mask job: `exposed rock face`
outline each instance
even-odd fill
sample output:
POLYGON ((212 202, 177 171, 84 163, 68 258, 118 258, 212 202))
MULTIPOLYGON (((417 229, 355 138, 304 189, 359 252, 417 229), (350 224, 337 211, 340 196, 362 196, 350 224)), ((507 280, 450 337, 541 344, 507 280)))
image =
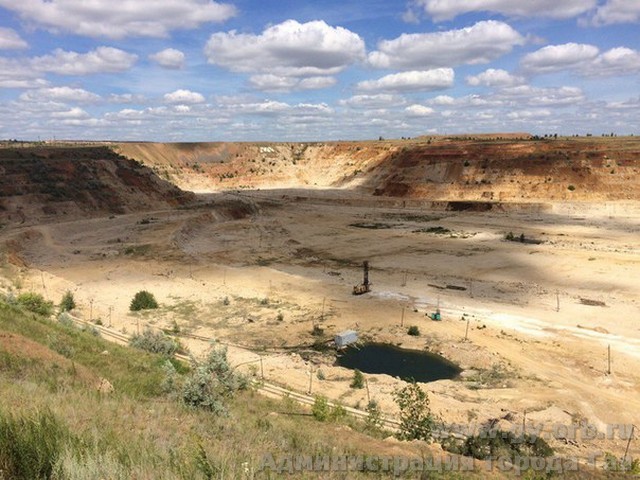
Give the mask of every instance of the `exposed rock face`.
POLYGON ((393 141, 312 143, 280 143, 120 144, 115 150, 139 160, 173 181, 183 189, 213 191, 232 188, 356 188, 375 195, 442 201, 511 202, 640 200, 640 137, 604 138, 591 137, 535 140, 523 134, 504 138, 451 138, 437 137, 413 140, 393 141))

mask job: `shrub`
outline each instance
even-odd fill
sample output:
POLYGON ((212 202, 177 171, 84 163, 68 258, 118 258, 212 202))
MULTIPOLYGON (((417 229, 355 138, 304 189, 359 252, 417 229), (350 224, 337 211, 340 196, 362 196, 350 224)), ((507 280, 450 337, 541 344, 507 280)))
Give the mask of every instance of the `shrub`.
POLYGON ((354 389, 360 389, 364 388, 365 384, 365 381, 364 376, 360 370, 356 369, 355 368, 354 373, 354 374, 350 387, 354 389))
POLYGON ((506 234, 505 239, 509 241, 514 241, 515 238, 513 232, 512 233, 511 231, 506 234))
POLYGON ((284 316, 282 312, 278 312, 276 319, 277 321, 282 322, 284 320, 284 316))
POLYGON ((418 326, 417 326, 414 325, 409 327, 407 333, 412 336, 420 336, 420 332, 418 326))
POLYGON ((132 347, 154 353, 160 354, 169 357, 176 353, 179 347, 179 345, 177 341, 165 335, 161 332, 156 332, 148 328, 141 334, 136 334, 132 336, 129 342, 132 347))
POLYGON ((413 382, 400 389, 396 389, 393 393, 394 399, 399 409, 400 425, 398 435, 399 438, 405 440, 413 440, 415 439, 428 441, 431 440, 433 428, 435 424, 435 420, 431 412, 427 393, 423 390, 414 382, 413 382))
POLYGON ((234 372, 229 364, 225 347, 214 347, 204 362, 200 364, 194 363, 193 371, 186 380, 182 388, 182 399, 185 404, 192 407, 205 409, 218 414, 226 414, 225 400, 239 390, 245 389, 249 383, 244 376, 234 372))
POLYGON ((146 309, 154 309, 158 308, 158 304, 153 294, 145 290, 137 292, 131 302, 130 307, 130 311, 138 311, 146 309))
POLYGON ((72 310, 76 308, 76 305, 73 294, 69 289, 63 296, 60 303, 59 307, 61 312, 67 312, 72 310))
POLYGON ((569 191, 573 191, 575 190, 575 186, 573 185, 569 185, 568 188, 569 191))
POLYGON ((315 398, 314 404, 312 408, 312 414, 315 419, 322 422, 326 421, 329 417, 331 411, 326 397, 322 395, 317 395, 315 398))
POLYGON ((50 316, 53 312, 53 303, 45 300, 43 296, 39 294, 28 292, 29 293, 20 294, 16 300, 21 307, 31 312, 44 316, 50 316))

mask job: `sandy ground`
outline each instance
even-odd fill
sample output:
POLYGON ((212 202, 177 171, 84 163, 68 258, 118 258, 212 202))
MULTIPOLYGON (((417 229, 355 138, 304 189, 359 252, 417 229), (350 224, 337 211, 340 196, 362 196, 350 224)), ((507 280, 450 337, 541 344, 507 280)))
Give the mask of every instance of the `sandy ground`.
MULTIPOLYGON (((623 204, 558 206, 548 212, 522 211, 475 213, 435 211, 399 206, 398 202, 372 201, 334 191, 313 191, 313 197, 296 202, 295 192, 263 191, 243 194, 257 203, 257 213, 237 220, 219 218, 214 206, 71 221, 1 230, 3 242, 9 239, 11 264, 3 266, 0 288, 41 292, 57 303, 66 290, 74 291, 80 315, 129 334, 149 327, 174 329, 227 342, 232 363, 249 373, 303 392, 320 393, 362 409, 370 398, 378 401, 386 412, 393 413, 392 391, 403 382, 387 375, 366 375, 369 389, 349 389, 352 372, 334 365, 334 355, 313 351, 312 327, 318 324, 328 338, 345 329, 357 329, 361 337, 439 353, 465 369, 459 379, 425 383, 434 411, 447 422, 474 426, 494 419, 506 428, 545 426, 547 433, 567 433, 559 427, 594 425, 605 435, 609 424, 640 424, 640 247, 640 212, 623 204), (133 294, 142 289, 152 291, 161 304, 160 310, 134 315, 127 310, 133 294), (370 260, 372 292, 355 298, 350 289, 361 280, 361 261, 370 260), (537 245, 503 240, 509 232, 544 242, 537 245), (434 323, 426 315, 440 305, 444 321, 434 323), (407 336, 408 325, 418 325, 422 336, 407 336), (427 231, 436 225, 449 230, 443 234, 427 231), (607 372, 609 346, 611 351, 611 373, 607 372), (467 290, 451 290, 446 285, 460 286, 467 290)), ((628 444, 624 437, 589 439, 579 431, 563 440, 549 438, 559 452, 586 458, 604 451, 622 453, 628 444)), ((209 343, 185 338, 183 342, 197 355, 206 352, 209 343)), ((640 443, 633 439, 630 452, 640 453, 640 443)))

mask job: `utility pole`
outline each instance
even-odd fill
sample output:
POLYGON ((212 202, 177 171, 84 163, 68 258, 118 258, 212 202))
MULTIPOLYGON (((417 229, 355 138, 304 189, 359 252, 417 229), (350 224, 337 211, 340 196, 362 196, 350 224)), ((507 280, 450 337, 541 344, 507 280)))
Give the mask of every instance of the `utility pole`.
POLYGON ((368 405, 371 403, 369 386, 368 381, 365 375, 363 373, 363 377, 365 382, 366 391, 367 395, 367 399, 368 405))
POLYGON ((260 360, 261 376, 262 380, 264 380, 264 375, 263 360, 262 356, 260 356, 260 360))
POLYGON ((467 341, 468 339, 468 335, 470 320, 471 319, 467 318, 467 322, 466 327, 464 340, 467 341))
POLYGON ((403 277, 403 281, 401 285, 403 287, 405 287, 407 283, 407 272, 405 269, 403 277))
POLYGON ((109 306, 109 323, 108 325, 110 329, 112 325, 112 316, 113 306, 109 306))
POLYGON ((407 307, 403 306, 402 308, 401 319, 401 327, 405 326, 404 325, 405 309, 407 307))
POLYGON ((309 382, 309 387, 308 394, 311 395, 312 391, 313 372, 313 366, 311 365, 310 364, 309 382))
POLYGON ((607 374, 611 374, 611 352, 610 343, 608 346, 608 365, 607 374))
POLYGON ((93 321, 93 306, 94 300, 92 297, 89 302, 90 304, 90 321, 93 321))
POLYGON ((627 445, 625 451, 623 458, 623 461, 627 461, 626 460, 630 445, 630 443, 633 438, 635 428, 635 424, 632 424, 631 433, 628 439, 627 445))
POLYGON ((326 297, 323 297, 320 320, 321 322, 324 321, 324 311, 325 307, 326 297))
POLYGON ((559 312, 560 310, 560 303, 559 294, 559 290, 556 290, 556 301, 557 299, 556 306, 556 312, 559 312))

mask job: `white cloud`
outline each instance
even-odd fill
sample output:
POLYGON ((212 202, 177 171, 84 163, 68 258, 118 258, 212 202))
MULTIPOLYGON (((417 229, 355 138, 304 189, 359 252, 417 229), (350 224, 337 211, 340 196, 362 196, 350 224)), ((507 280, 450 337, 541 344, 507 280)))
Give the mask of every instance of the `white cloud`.
POLYGON ((540 118, 547 117, 551 116, 552 112, 547 109, 536 109, 532 110, 518 110, 507 113, 507 118, 515 120, 528 120, 534 118, 540 118))
POLYGON ((522 67, 527 71, 531 73, 549 73, 578 67, 595 59, 599 52, 598 48, 592 45, 586 44, 567 43, 562 45, 552 45, 544 47, 532 53, 525 55, 521 62, 522 67))
POLYGON ((454 81, 454 71, 450 68, 440 68, 424 71, 410 71, 387 75, 379 79, 362 81, 357 84, 356 89, 363 91, 407 92, 414 91, 429 91, 445 89, 451 87, 454 81))
POLYGON ((58 102, 94 103, 100 102, 101 96, 80 88, 74 88, 66 86, 58 87, 42 88, 22 93, 19 97, 20 100, 26 102, 33 102, 40 103, 49 101, 58 102))
POLYGON ((571 70, 579 75, 587 77, 628 75, 640 72, 640 52, 624 47, 613 48, 603 53, 599 53, 599 49, 594 45, 567 43, 569 44, 548 46, 527 55, 521 60, 521 65, 528 73, 535 74, 550 73, 563 70, 571 70))
POLYGON ((405 111, 408 115, 418 117, 431 116, 436 112, 433 108, 418 104, 414 104, 407 107, 405 111))
POLYGON ((0 27, 0 49, 23 49, 28 47, 27 42, 23 40, 15 30, 8 28, 4 28, 0 27))
POLYGON ((83 119, 91 117, 86 111, 78 107, 74 107, 69 110, 58 112, 51 113, 51 117, 55 118, 70 119, 83 119))
POLYGON ((251 85, 258 90, 270 92, 288 92, 294 90, 311 90, 327 88, 334 85, 338 82, 334 77, 328 76, 319 76, 304 78, 301 79, 296 77, 284 76, 269 74, 252 75, 249 80, 251 85))
POLYGON ((414 69, 422 69, 436 67, 450 67, 463 64, 478 64, 487 63, 509 53, 514 47, 525 43, 525 38, 510 26, 503 22, 489 20, 479 22, 472 26, 462 29, 431 33, 403 34, 394 40, 386 40, 379 42, 377 51, 371 52, 368 57, 369 63, 373 66, 379 68, 414 69))
POLYGON ((39 73, 35 71, 25 62, 15 59, 0 57, 0 88, 37 88, 46 86, 47 82, 43 79, 39 78, 39 73))
POLYGON ((603 53, 593 60, 590 65, 585 66, 579 70, 583 76, 604 76, 627 75, 634 74, 640 72, 640 52, 624 47, 618 47, 609 50, 603 53))
POLYGON ((163 98, 165 103, 176 104, 193 104, 204 103, 205 99, 203 95, 199 93, 184 89, 180 89, 173 92, 165 94, 163 98))
POLYGON ((171 48, 168 48, 163 50, 149 56, 150 59, 160 65, 161 67, 169 69, 180 69, 184 66, 185 60, 185 56, 183 52, 179 50, 171 48))
POLYGON ((399 106, 405 105, 406 101, 402 96, 390 94, 376 94, 374 95, 357 95, 353 96, 348 99, 343 99, 339 101, 339 105, 346 106, 357 109, 375 109, 399 106))
POLYGON ((475 86, 482 86, 495 87, 510 86, 520 84, 525 80, 521 77, 515 76, 504 70, 500 69, 491 69, 486 70, 475 76, 468 76, 466 79, 468 85, 475 86))
POLYGON ((596 25, 606 25, 624 23, 636 23, 640 21, 640 0, 608 0, 605 4, 598 7, 592 20, 592 23, 596 25))
POLYGON ((288 20, 280 24, 269 27, 260 35, 247 34, 234 31, 214 33, 206 44, 204 51, 209 63, 221 66, 236 72, 261 73, 268 73, 279 76, 310 76, 333 75, 341 71, 349 65, 363 58, 365 51, 364 41, 356 34, 342 27, 331 27, 323 21, 314 21, 302 24, 294 20, 288 20))
POLYGON ((35 70, 54 73, 62 75, 84 75, 100 73, 114 73, 126 71, 134 65, 137 59, 137 55, 128 53, 122 50, 115 48, 102 46, 86 53, 80 53, 58 49, 54 50, 53 54, 33 58, 30 63, 35 70))
POLYGON ((89 1, 67 0, 0 0, 0 7, 15 12, 28 23, 37 25, 54 32, 63 31, 91 37, 123 38, 128 36, 139 37, 143 36, 158 37, 166 37, 172 29, 194 29, 206 23, 225 21, 236 14, 236 9, 232 5, 206 0, 164 0, 160 2, 156 0, 123 0, 114 4, 113 0, 95 0, 89 1))
POLYGON ((455 99, 453 97, 446 95, 440 95, 435 97, 429 102, 435 105, 452 105, 455 103, 455 99))
POLYGON ((450 20, 461 14, 473 12, 491 12, 513 17, 521 17, 540 16, 561 19, 574 17, 587 12, 596 5, 596 0, 529 0, 525 1, 511 0, 417 0, 416 4, 424 8, 424 11, 436 21, 450 20))
POLYGON ((112 103, 126 104, 137 103, 142 103, 146 100, 143 95, 137 94, 126 93, 124 94, 109 94, 108 101, 112 103))
POLYGON ((585 102, 586 98, 583 92, 580 88, 576 87, 565 86, 557 88, 550 87, 546 88, 533 87, 529 85, 503 88, 495 97, 508 103, 524 106, 556 106, 578 105, 585 102))

